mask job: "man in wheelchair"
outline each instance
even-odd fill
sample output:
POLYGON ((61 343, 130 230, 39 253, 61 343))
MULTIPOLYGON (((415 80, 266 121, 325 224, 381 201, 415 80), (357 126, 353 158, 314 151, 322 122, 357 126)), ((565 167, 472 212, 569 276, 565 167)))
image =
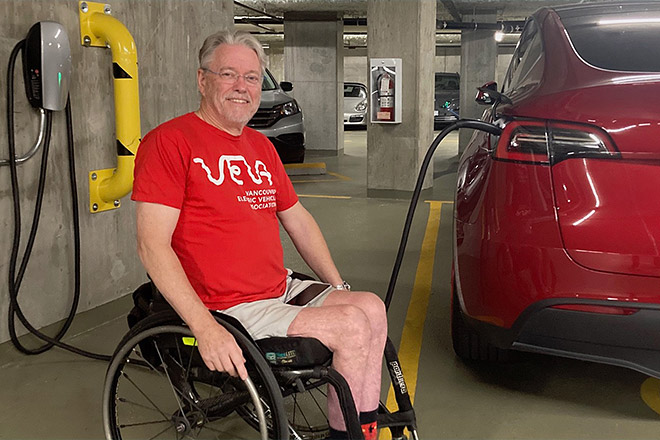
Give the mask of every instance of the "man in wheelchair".
MULTIPOLYGON (((201 100, 198 110, 161 124, 144 137, 136 158, 133 198, 137 203, 138 252, 145 268, 160 292, 192 331, 202 359, 209 370, 223 372, 245 379, 247 375, 243 353, 234 336, 218 323, 210 311, 216 310, 238 319, 254 340, 275 336, 314 337, 332 351, 332 365, 348 382, 366 439, 375 439, 376 415, 379 403, 382 358, 387 335, 387 324, 384 303, 374 293, 352 292, 337 270, 317 223, 299 201, 274 147, 265 136, 245 126, 259 108, 265 56, 260 43, 247 33, 219 32, 207 37, 200 51, 197 79, 201 100), (284 267, 278 220, 289 235, 301 256, 321 281, 295 279, 284 267)), ((346 438, 346 427, 336 395, 331 388, 328 395, 328 415, 331 438, 346 438)))

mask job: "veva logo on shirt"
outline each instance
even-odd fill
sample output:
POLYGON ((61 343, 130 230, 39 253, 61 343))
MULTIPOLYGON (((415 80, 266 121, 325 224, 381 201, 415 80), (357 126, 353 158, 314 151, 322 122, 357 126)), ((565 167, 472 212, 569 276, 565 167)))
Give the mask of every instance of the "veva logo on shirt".
POLYGON ((256 160, 254 164, 254 173, 252 168, 244 157, 240 155, 221 155, 218 161, 219 177, 214 179, 211 171, 202 158, 197 157, 193 158, 193 162, 199 164, 206 172, 208 180, 217 186, 222 185, 225 180, 225 169, 227 170, 230 178, 238 185, 244 185, 244 181, 239 178, 242 173, 242 167, 235 163, 242 162, 245 166, 248 175, 255 184, 262 184, 265 177, 268 181, 268 184, 272 186, 272 175, 267 169, 265 164, 261 160, 256 160))

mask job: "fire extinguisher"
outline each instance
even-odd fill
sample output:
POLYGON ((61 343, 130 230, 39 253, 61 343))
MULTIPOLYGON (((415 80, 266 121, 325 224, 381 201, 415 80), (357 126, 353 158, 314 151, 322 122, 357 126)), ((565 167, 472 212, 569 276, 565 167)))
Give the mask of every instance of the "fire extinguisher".
POLYGON ((394 121, 394 96, 395 92, 394 85, 395 85, 394 78, 389 72, 383 71, 377 79, 379 106, 376 116, 376 119, 380 121, 394 121))

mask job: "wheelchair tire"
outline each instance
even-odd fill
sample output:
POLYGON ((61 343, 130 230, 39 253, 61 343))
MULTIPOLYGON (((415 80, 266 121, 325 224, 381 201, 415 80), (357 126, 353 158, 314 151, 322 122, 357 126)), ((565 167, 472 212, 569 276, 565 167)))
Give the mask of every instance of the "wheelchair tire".
MULTIPOLYGON (((243 382, 224 373, 212 372, 205 367, 198 352, 191 332, 174 313, 152 315, 137 324, 124 338, 117 348, 106 373, 103 398, 103 419, 106 438, 112 440, 135 438, 236 438, 240 435, 246 438, 259 438, 259 431, 249 430, 238 413, 245 406, 254 407, 253 401, 243 382), (154 348, 146 354, 142 353, 149 347, 154 348)), ((221 323, 232 333, 243 352, 249 375, 256 387, 268 421, 268 433, 271 438, 288 439, 288 430, 281 392, 270 367, 257 348, 242 333, 226 323, 221 323)))

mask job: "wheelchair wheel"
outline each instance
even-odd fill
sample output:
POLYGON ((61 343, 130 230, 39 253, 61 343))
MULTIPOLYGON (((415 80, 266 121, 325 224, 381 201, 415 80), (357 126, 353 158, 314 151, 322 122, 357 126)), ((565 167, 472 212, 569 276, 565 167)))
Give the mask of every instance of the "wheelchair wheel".
POLYGON ((243 351, 249 376, 254 385, 253 394, 243 381, 223 373, 213 372, 206 368, 197 349, 195 340, 188 328, 180 325, 149 325, 160 321, 156 319, 137 326, 126 336, 115 353, 106 374, 103 401, 104 430, 107 439, 152 439, 169 438, 180 439, 265 438, 266 432, 273 438, 288 439, 288 431, 281 393, 270 368, 257 349, 241 334, 230 326, 225 326, 234 336, 243 351), (245 406, 253 409, 260 406, 266 411, 262 423, 263 433, 259 432, 259 423, 246 425, 240 414, 245 406))
POLYGON ((309 440, 324 439, 329 437, 329 425, 327 415, 327 382, 318 381, 311 381, 305 384, 305 392, 301 393, 297 391, 293 392, 285 397, 284 402, 285 409, 290 428, 303 440, 309 440))
MULTIPOLYGON (((287 417, 290 437, 297 440, 317 440, 329 438, 329 425, 327 415, 327 383, 322 380, 309 380, 303 383, 304 393, 294 385, 283 387, 284 403, 284 409, 287 417)), ((253 405, 247 404, 236 411, 256 430, 258 425, 258 418, 253 405)), ((272 435, 272 427, 269 421, 269 435, 272 435)), ((277 380, 282 383, 286 380, 277 380)), ((279 376, 276 370, 275 375, 279 376)))

